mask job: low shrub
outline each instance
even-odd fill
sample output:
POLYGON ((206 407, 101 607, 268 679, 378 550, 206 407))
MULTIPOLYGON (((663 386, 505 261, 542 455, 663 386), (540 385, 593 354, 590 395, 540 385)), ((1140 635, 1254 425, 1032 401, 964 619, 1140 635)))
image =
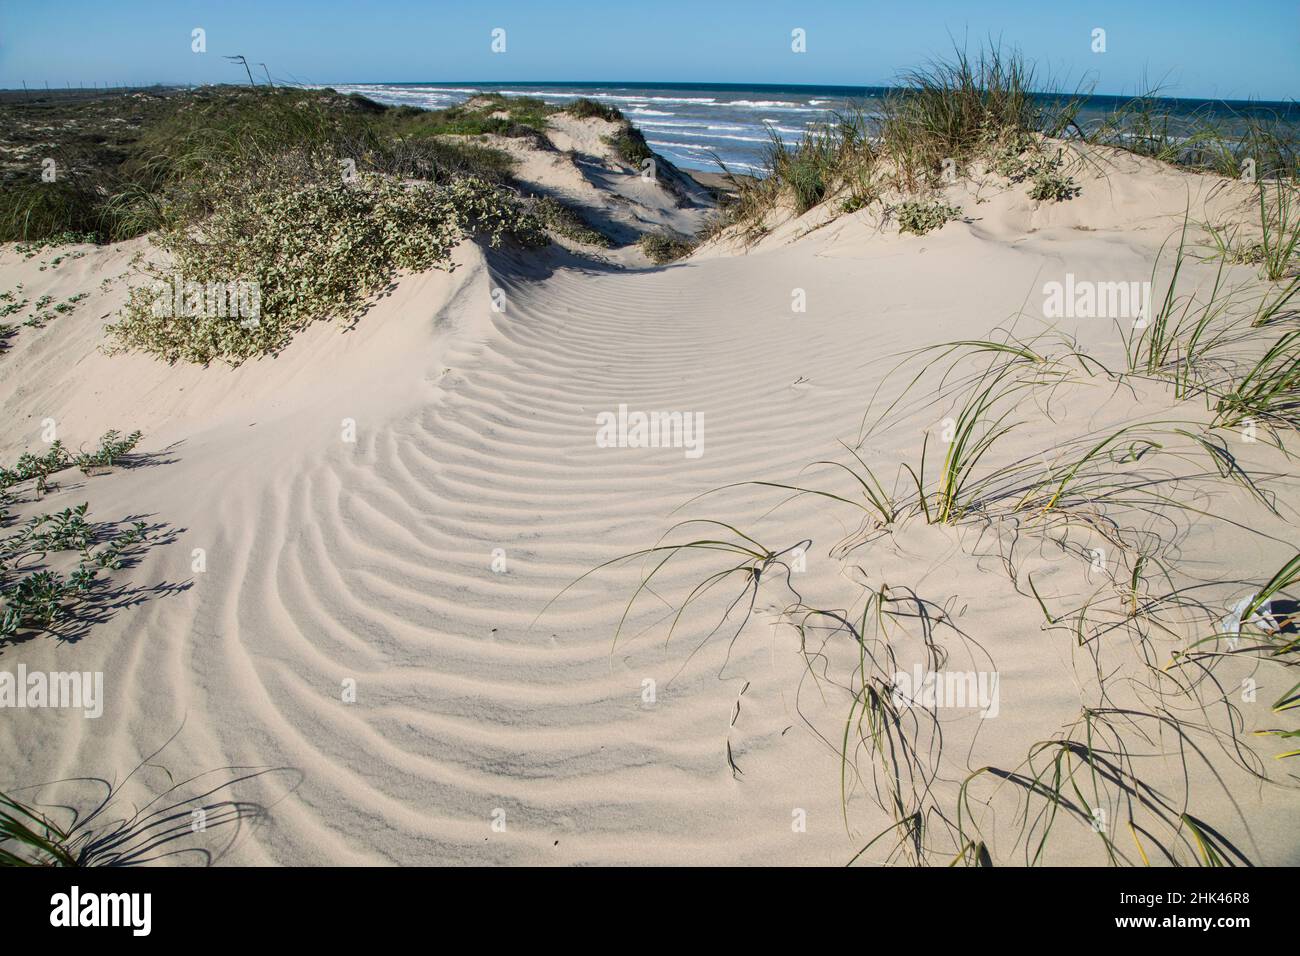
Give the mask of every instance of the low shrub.
POLYGON ((1033 181, 1028 196, 1035 201, 1061 202, 1074 198, 1082 191, 1073 178, 1065 174, 1059 152, 1053 156, 1038 154, 1026 169, 1033 181))
POLYGON ((1065 174, 1058 168, 1044 168, 1035 175, 1028 196, 1036 201, 1062 202, 1073 198, 1081 192, 1080 188, 1073 178, 1065 174))
POLYGON ((656 264, 665 264, 682 258, 690 254, 694 248, 694 244, 678 236, 664 232, 653 232, 642 236, 638 243, 643 252, 656 264))
POLYGON ((471 176, 441 184, 422 182, 405 184, 386 176, 358 173, 348 181, 333 162, 323 157, 300 157, 298 162, 220 176, 207 188, 212 210, 192 227, 180 226, 162 231, 153 241, 170 256, 170 264, 145 269, 152 283, 133 288, 119 320, 108 328, 115 349, 140 349, 170 362, 183 361, 205 364, 217 359, 234 364, 282 349, 298 331, 319 318, 354 316, 368 297, 384 288, 399 270, 451 269, 450 251, 462 238, 478 237, 497 247, 508 237, 532 246, 548 242, 541 220, 525 211, 511 192, 471 176), (178 315, 171 290, 230 285, 239 282, 256 291, 254 307, 233 315, 206 302, 198 309, 187 307, 188 292, 178 315))
POLYGON ((88 474, 94 469, 109 468, 129 455, 135 449, 142 437, 142 433, 138 430, 123 438, 118 430, 111 430, 101 436, 98 448, 92 452, 83 452, 74 457, 72 461, 83 473, 88 474))
POLYGON ((589 225, 578 212, 557 199, 548 196, 534 199, 527 206, 528 212, 537 217, 545 226, 561 236, 584 244, 608 248, 612 245, 610 238, 589 225))
POLYGON ((612 145, 620 159, 630 165, 638 167, 647 159, 652 157, 653 153, 641 132, 629 123, 625 123, 615 134, 608 138, 608 142, 612 145))
POLYGON ((47 489, 49 476, 75 465, 86 475, 93 469, 110 467, 128 458, 143 437, 138 430, 123 438, 118 430, 111 430, 102 435, 95 451, 70 454, 60 439, 54 440, 44 454, 38 455, 29 452, 21 455, 12 468, 0 467, 0 493, 26 481, 34 480, 36 493, 44 494, 47 489))
POLYGON ((927 202, 916 200, 906 200, 893 210, 901 232, 909 232, 918 235, 923 235, 959 217, 961 211, 957 207, 935 200, 927 202))
POLYGON ((119 570, 130 563, 148 540, 148 525, 138 521, 125 526, 87 521, 88 503, 31 518, 0 539, 0 641, 11 640, 21 632, 36 630, 57 631, 62 625, 75 623, 78 605, 91 601, 94 593, 100 586, 99 573, 105 570, 119 570), (46 566, 49 557, 70 551, 77 555, 76 565, 67 574, 46 566))

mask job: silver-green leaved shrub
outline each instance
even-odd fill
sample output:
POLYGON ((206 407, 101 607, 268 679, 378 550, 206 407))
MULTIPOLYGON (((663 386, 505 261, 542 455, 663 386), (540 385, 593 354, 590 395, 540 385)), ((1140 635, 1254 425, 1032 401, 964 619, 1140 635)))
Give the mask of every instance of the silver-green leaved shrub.
POLYGON ((386 287, 400 270, 454 269, 450 251, 464 238, 477 237, 495 247, 508 237, 529 245, 546 244, 545 228, 509 191, 472 177, 441 182, 404 182, 381 174, 344 173, 334 164, 300 159, 279 170, 260 168, 254 175, 223 171, 152 241, 166 254, 167 264, 147 267, 142 281, 134 286, 118 321, 108 327, 112 349, 138 349, 172 362, 208 363, 216 359, 233 364, 282 349, 298 331, 319 318, 350 319, 358 314, 368 299, 386 287), (212 288, 240 288, 242 307, 215 308, 212 288))
POLYGON ((959 217, 962 211, 953 205, 934 200, 927 202, 919 200, 905 200, 894 209, 900 233, 909 232, 919 235, 923 235, 959 217))

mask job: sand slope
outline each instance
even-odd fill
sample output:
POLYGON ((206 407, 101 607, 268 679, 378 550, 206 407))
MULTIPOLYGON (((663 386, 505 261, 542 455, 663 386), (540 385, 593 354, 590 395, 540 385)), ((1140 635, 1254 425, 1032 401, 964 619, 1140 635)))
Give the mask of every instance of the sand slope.
MULTIPOLYGON (((1091 183, 1076 202, 1040 210, 1014 191, 968 207, 973 219, 922 238, 899 236, 864 212, 816 229, 818 210, 743 253, 720 244, 670 268, 624 271, 554 250, 527 256, 459 248, 457 271, 408 277, 348 334, 317 325, 279 357, 234 370, 167 368, 140 357, 98 355, 101 321, 123 301, 124 282, 98 292, 100 278, 122 273, 135 246, 103 248, 43 273, 8 249, 0 260, 0 285, 96 290, 77 313, 20 340, 0 362, 5 458, 37 445, 40 420, 51 416, 74 446, 109 427, 144 429, 158 465, 85 480, 70 472, 48 505, 85 501, 101 516, 147 513, 176 532, 128 576, 139 586, 178 585, 119 612, 75 646, 39 639, 3 650, 0 667, 104 670, 107 705, 100 721, 50 710, 0 721, 0 788, 90 774, 117 780, 176 733, 155 761, 178 779, 220 768, 267 768, 234 790, 268 809, 227 848, 227 830, 204 838, 228 863, 844 863, 889 822, 863 786, 853 786, 845 822, 838 748, 847 702, 832 684, 840 650, 827 651, 823 684, 798 653, 798 635, 775 621, 789 594, 764 590, 742 635, 727 627, 705 642, 720 592, 665 643, 673 602, 700 577, 700 562, 672 564, 613 639, 642 563, 587 577, 537 618, 549 600, 590 567, 645 547, 686 515, 733 521, 781 547, 813 539, 798 587, 809 601, 843 602, 859 578, 913 587, 956 613, 1003 672, 1003 715, 991 729, 967 713, 951 719, 945 787, 985 762, 1009 763, 1077 716, 1087 677, 1070 647, 1042 631, 1042 615, 965 533, 921 527, 848 560, 831 549, 856 527, 844 514, 804 498, 775 511, 771 490, 742 488, 675 513, 691 497, 732 482, 790 479, 859 434, 865 405, 900 350, 985 333, 1017 311, 1053 271, 1142 279, 1201 178, 1139 170, 1091 183), (702 414, 705 451, 596 447, 596 416, 619 407, 702 414), (491 310, 491 289, 505 289, 505 313, 491 310), (806 293, 807 312, 791 311, 793 290, 806 293), (192 572, 194 548, 205 549, 206 571, 192 572)), ((1256 862, 1297 863, 1293 794, 1227 771, 1222 787, 1208 778, 1200 814, 1220 821, 1256 862)), ((1276 567, 1287 548, 1211 531, 1187 541, 1190 556, 1231 550, 1242 575, 1276 567)), ((867 450, 880 462, 901 461, 917 449, 930 420, 910 422, 867 450)), ((1108 393, 1087 393, 1069 412, 1100 423, 1134 413, 1108 393)), ((1094 319, 1062 323, 1100 356, 1117 354, 1113 326, 1094 319)), ((1064 837, 1050 862, 1102 862, 1093 844, 1080 834, 1064 837)), ((1027 449, 1050 448, 1055 426, 1045 420, 1020 438, 1027 449)), ((70 800, 94 785, 67 781, 41 794, 70 800)), ((128 799, 160 787, 158 771, 133 779, 128 799)), ((1216 505, 1253 517, 1245 497, 1216 505)), ((999 863, 1020 861, 1011 844, 995 847, 999 863)))

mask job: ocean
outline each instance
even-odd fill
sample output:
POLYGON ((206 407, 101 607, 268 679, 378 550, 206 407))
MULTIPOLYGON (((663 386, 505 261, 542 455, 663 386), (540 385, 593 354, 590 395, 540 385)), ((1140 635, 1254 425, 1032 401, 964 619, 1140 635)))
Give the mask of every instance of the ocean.
MULTIPOLYGON (((774 131, 788 144, 799 143, 809 125, 826 121, 837 110, 858 106, 871 111, 888 91, 885 87, 655 83, 545 83, 383 83, 337 84, 332 88, 345 93, 358 93, 385 104, 437 109, 453 106, 481 92, 538 97, 551 104, 564 104, 582 96, 616 106, 642 130, 652 148, 682 168, 716 172, 720 162, 735 172, 762 173, 764 151, 774 131)), ((1211 114, 1230 125, 1244 117, 1270 118, 1279 115, 1300 124, 1300 110, 1295 103, 1226 103, 1208 100, 1160 98, 1156 102, 1175 117, 1211 114)), ((1079 118, 1084 126, 1123 105, 1128 97, 1089 96, 1079 118)))

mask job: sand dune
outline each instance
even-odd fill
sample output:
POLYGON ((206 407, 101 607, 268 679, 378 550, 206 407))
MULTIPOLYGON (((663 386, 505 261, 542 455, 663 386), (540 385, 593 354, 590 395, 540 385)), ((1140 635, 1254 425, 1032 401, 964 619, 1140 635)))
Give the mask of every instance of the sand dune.
MULTIPOLYGON (((1042 626, 1042 613, 1000 571, 991 535, 921 525, 849 556, 835 546, 859 530, 847 514, 805 497, 779 508, 770 488, 742 487, 677 510, 695 496, 737 481, 796 481, 802 468, 858 440, 867 403, 903 350, 985 334, 1040 297, 1041 283, 1060 272, 1141 280, 1188 206, 1233 202, 1217 182, 1137 161, 1086 180, 1079 200, 1040 209, 1017 190, 983 194, 952 187, 969 218, 925 237, 903 236, 864 213, 821 225, 822 209, 786 223, 751 249, 718 241, 670 268, 626 268, 557 248, 533 254, 457 249, 457 271, 408 276, 348 333, 320 323, 276 359, 203 370, 99 353, 103 322, 122 304, 133 243, 95 249, 46 273, 8 249, 0 260, 0 286, 25 281, 29 293, 93 291, 78 313, 23 338, 0 363, 5 459, 36 445, 41 420, 53 417, 68 442, 90 441, 106 428, 142 429, 157 464, 85 480, 68 476, 46 505, 89 501, 95 514, 146 514, 175 530, 175 542, 152 550, 127 581, 180 587, 119 611, 75 646, 34 639, 3 652, 31 668, 103 670, 107 700, 103 720, 49 710, 3 721, 2 785, 123 774, 176 734, 154 762, 179 779, 225 767, 267 769, 235 789, 268 809, 221 856, 224 863, 845 863, 890 822, 862 781, 840 802, 845 699, 833 682, 852 649, 830 647, 812 668, 780 612, 790 598, 779 588, 760 591, 754 617, 738 637, 705 625, 736 594, 715 593, 665 642, 674 607, 706 567, 691 556, 669 566, 613 637, 646 563, 610 568, 555 596, 591 567, 648 546, 685 516, 726 520, 782 548, 812 539, 798 587, 805 598, 843 607, 860 579, 910 587, 948 609, 1001 671, 1002 716, 987 725, 970 712, 947 717, 940 788, 951 798, 965 773, 989 763, 1017 764, 1028 746, 1061 730, 1089 697, 1089 662, 1042 626), (620 408, 702 415, 703 454, 691 459, 679 448, 598 448, 597 417, 620 408), (505 312, 492 310, 492 289, 505 290, 505 312), (807 312, 791 311, 794 289, 805 293, 807 312), (203 549, 207 569, 193 572, 193 549, 203 549)), ((1226 766, 1198 792, 1198 815, 1216 820, 1257 863, 1297 863, 1293 798, 1226 766)), ((1127 421, 1154 401, 1095 384, 1060 392, 1057 424, 1044 417, 1015 439, 1024 455, 1049 450, 1061 428, 1127 421)), ((1232 553, 1243 577, 1287 558, 1286 543, 1193 526, 1182 543, 1188 563, 1211 575, 1216 554, 1232 553)), ((917 453, 934 410, 916 406, 867 447, 874 461, 896 464, 917 453)), ((1066 318, 1060 325, 1101 358, 1119 354, 1112 322, 1066 318)), ((1104 862, 1099 848, 1079 832, 1054 845, 1048 862, 1104 862)), ((1076 572, 1038 551, 1039 582, 1053 594, 1070 594, 1076 572)), ((1248 523, 1261 518, 1246 495, 1222 494, 1213 506, 1248 523)), ((1006 818, 991 825, 1000 862, 1021 862, 1006 818)), ((555 186, 571 199, 603 187, 564 168, 555 186)), ((127 791, 137 801, 158 785, 159 771, 142 772, 127 791)), ((42 796, 70 800, 88 783, 63 782, 42 796)), ((1178 776, 1175 763, 1152 760, 1156 780, 1178 776)), ((659 212, 686 227, 681 208, 665 201, 659 212)), ((1247 731, 1266 718, 1247 707, 1247 731)))

